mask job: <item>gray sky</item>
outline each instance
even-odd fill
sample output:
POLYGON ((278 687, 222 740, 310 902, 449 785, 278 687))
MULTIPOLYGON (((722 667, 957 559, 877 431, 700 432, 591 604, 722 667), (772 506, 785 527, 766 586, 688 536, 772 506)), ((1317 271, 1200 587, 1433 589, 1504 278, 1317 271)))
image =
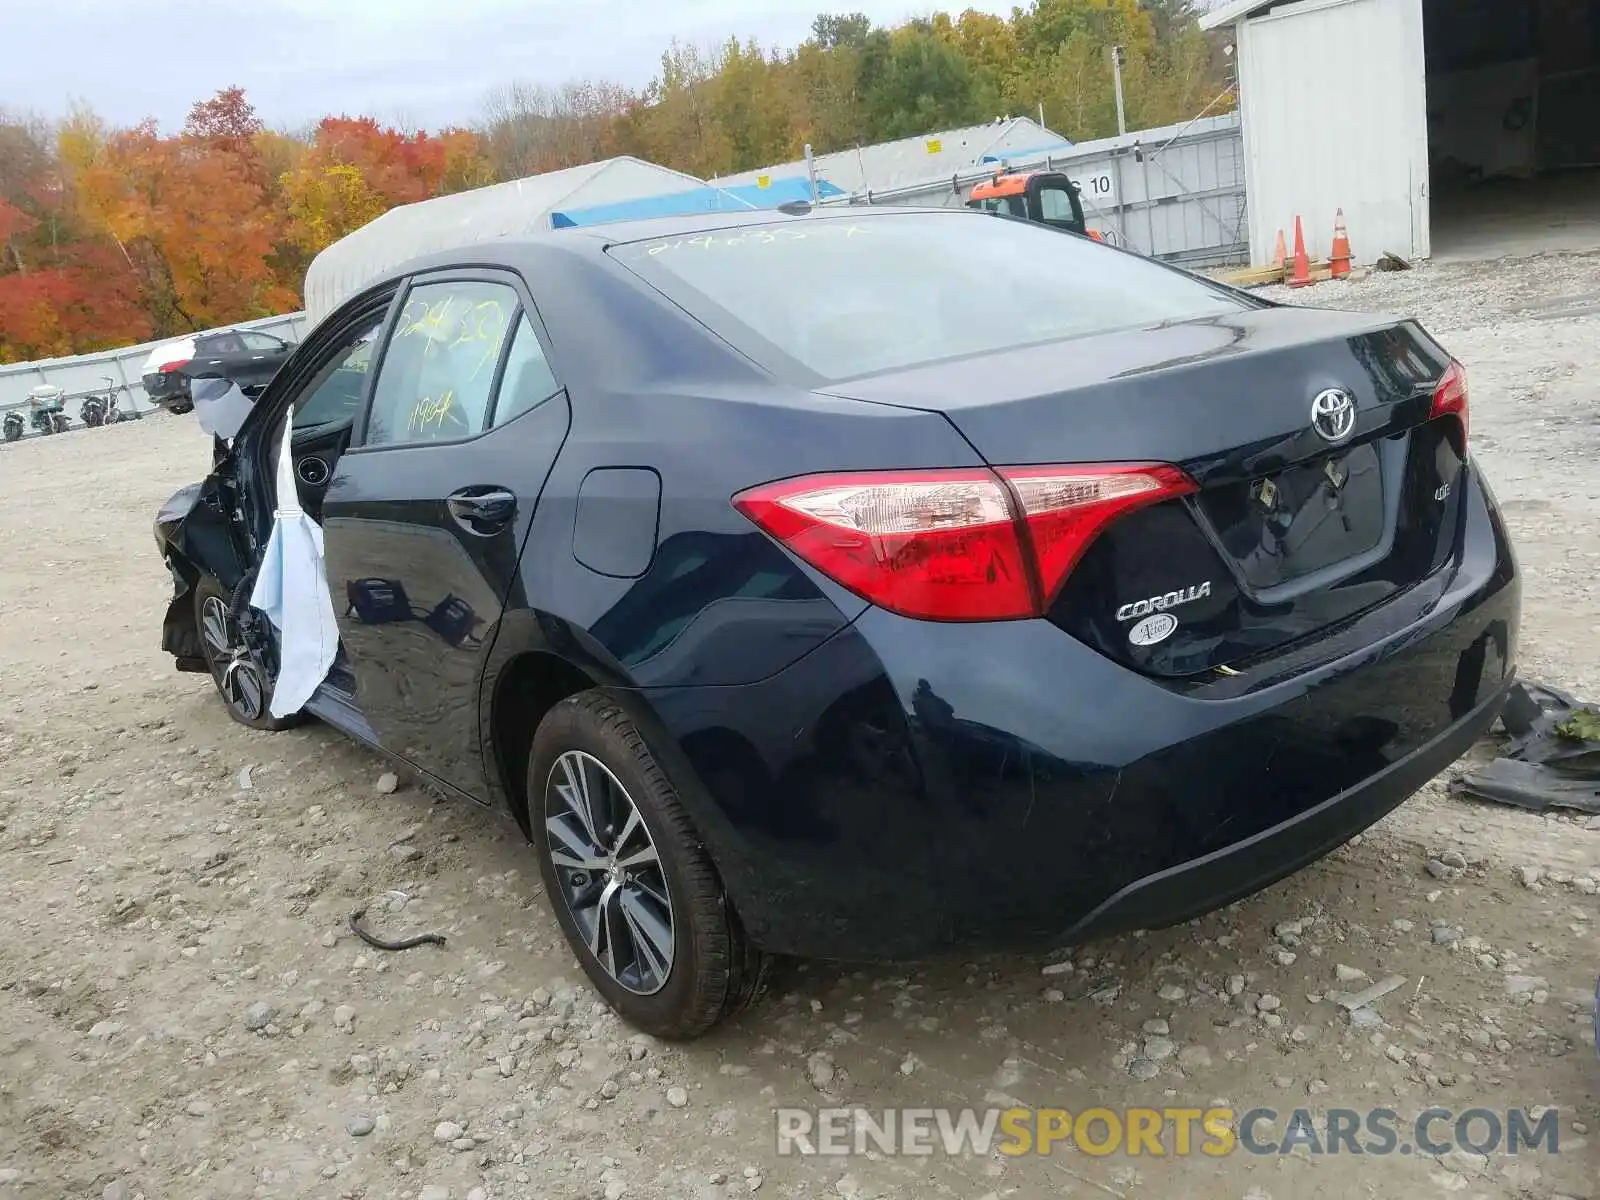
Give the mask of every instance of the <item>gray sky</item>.
MULTIPOLYGON (((0 108, 56 116, 81 99, 116 126, 155 116, 167 133, 177 130, 192 103, 234 83, 243 87, 268 125, 292 128, 330 114, 369 115, 429 128, 471 121, 489 87, 515 79, 552 85, 573 78, 608 78, 636 88, 650 80, 671 37, 703 45, 734 35, 790 46, 803 40, 817 11, 863 11, 883 25, 941 6, 925 0, 615 0, 0 0, 0 108)), ((960 0, 942 7, 1008 13, 1012 0, 960 0)))

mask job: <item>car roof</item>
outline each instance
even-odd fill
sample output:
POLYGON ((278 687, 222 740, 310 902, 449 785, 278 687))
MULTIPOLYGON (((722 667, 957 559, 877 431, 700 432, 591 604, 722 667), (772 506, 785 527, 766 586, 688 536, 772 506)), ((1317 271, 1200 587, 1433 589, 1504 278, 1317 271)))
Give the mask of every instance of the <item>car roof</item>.
POLYGON ((598 257, 609 247, 642 241, 781 224, 841 220, 882 219, 929 213, 994 219, 969 209, 901 206, 831 206, 796 210, 771 209, 647 218, 532 232, 461 245, 421 256, 397 265, 368 287, 387 283, 422 270, 447 269, 453 265, 504 263, 511 266, 529 251, 556 250, 598 257))
POLYGON ((959 213, 970 216, 970 210, 904 206, 853 206, 806 207, 802 210, 769 209, 637 219, 577 227, 540 234, 540 238, 580 235, 608 246, 659 238, 795 222, 892 217, 918 213, 959 213))

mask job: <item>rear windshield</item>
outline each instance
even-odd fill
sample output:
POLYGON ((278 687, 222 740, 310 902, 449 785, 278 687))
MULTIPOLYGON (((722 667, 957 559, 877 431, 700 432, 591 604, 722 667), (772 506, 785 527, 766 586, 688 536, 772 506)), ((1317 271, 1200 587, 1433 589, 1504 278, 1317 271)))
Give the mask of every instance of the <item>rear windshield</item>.
POLYGON ((1239 311, 1251 303, 1182 273, 1056 229, 972 212, 883 214, 805 218, 611 247, 610 254, 775 374, 784 375, 785 360, 828 382, 1067 338, 1239 311))

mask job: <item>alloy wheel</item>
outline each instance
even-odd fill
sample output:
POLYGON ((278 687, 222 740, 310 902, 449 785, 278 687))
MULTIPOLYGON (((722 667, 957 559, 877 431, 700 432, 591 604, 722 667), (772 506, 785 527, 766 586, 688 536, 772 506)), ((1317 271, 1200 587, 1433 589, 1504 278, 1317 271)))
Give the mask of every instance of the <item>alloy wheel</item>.
POLYGON ((259 668, 250 657, 226 604, 219 596, 208 596, 202 606, 201 631, 219 690, 225 702, 247 721, 259 719, 265 710, 266 685, 259 668))
POLYGON ((622 783, 600 760, 583 751, 572 750, 559 755, 546 783, 543 812, 552 861, 565 905, 595 960, 622 988, 639 995, 650 995, 662 989, 672 971, 675 937, 671 899, 658 851, 638 809, 622 783))

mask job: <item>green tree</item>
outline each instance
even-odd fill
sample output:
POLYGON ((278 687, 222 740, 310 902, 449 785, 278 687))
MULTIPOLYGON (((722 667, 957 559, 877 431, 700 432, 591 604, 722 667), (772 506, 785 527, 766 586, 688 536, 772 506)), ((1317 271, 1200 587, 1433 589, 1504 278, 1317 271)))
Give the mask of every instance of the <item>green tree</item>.
POLYGON ((824 50, 831 50, 842 47, 861 49, 873 28, 870 18, 860 12, 849 14, 819 14, 812 23, 811 43, 824 50))
POLYGON ((709 83, 713 118, 721 130, 729 157, 718 173, 730 171, 745 164, 763 164, 786 160, 798 154, 792 108, 787 94, 792 88, 787 78, 786 62, 766 56, 754 40, 742 45, 732 38, 723 46, 709 83))
POLYGON ((1045 59, 1074 37, 1085 38, 1088 44, 1107 48, 1121 44, 1131 53, 1148 48, 1155 34, 1151 17, 1141 9, 1138 0, 1038 0, 1028 12, 1015 11, 1013 20, 1023 52, 1033 59, 1045 59))
POLYGON ((860 47, 841 45, 829 49, 809 40, 798 49, 789 66, 790 86, 795 92, 796 131, 801 142, 810 142, 819 154, 845 148, 861 140, 867 125, 860 78, 862 56, 860 47))
POLYGON ((981 90, 971 67, 957 47, 939 37, 929 22, 912 22, 889 34, 878 30, 869 36, 863 52, 861 77, 864 91, 866 135, 872 141, 889 140, 978 122, 993 114, 984 114, 981 90))
POLYGON ((1195 0, 1140 0, 1140 6, 1150 18, 1155 39, 1159 42, 1168 42, 1188 29, 1197 27, 1199 12, 1195 0))
POLYGON ((697 48, 680 44, 675 39, 662 58, 662 71, 630 114, 628 141, 642 157, 705 178, 721 173, 734 161, 728 136, 719 123, 710 85, 715 77, 716 63, 697 48))

